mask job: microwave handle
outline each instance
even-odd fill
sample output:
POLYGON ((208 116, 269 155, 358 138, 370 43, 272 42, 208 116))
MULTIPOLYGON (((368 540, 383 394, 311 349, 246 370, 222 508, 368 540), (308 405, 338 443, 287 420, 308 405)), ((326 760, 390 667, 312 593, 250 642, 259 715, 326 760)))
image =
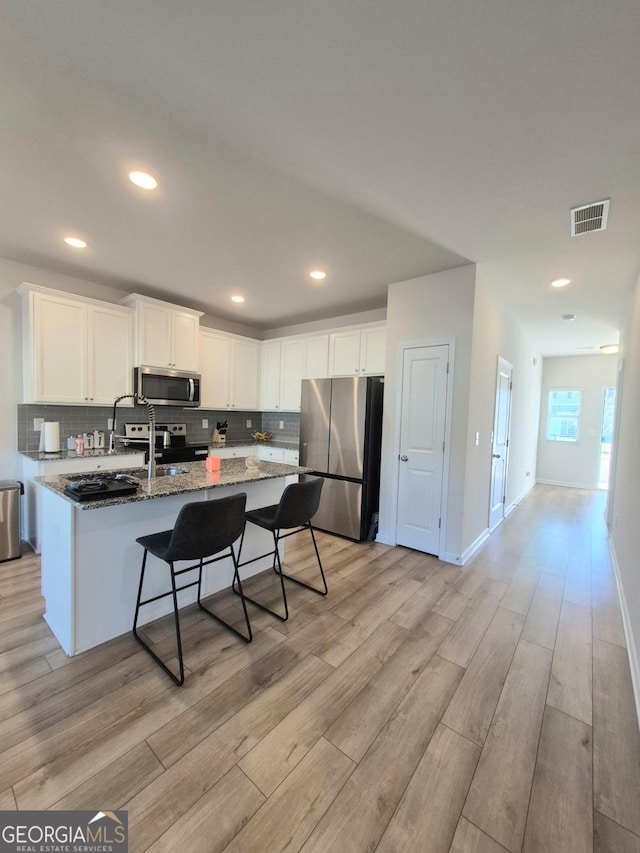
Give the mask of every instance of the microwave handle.
POLYGON ((195 383, 193 378, 189 378, 189 401, 192 402, 194 401, 195 393, 195 383))

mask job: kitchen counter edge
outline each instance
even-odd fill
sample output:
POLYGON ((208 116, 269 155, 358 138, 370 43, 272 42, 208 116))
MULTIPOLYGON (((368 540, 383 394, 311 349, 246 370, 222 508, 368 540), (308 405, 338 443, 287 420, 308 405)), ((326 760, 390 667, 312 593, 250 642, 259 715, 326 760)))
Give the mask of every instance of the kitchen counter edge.
MULTIPOLYGON (((63 490, 69 479, 69 475, 46 475, 33 478, 40 484, 81 510, 89 510, 140 502, 176 495, 229 486, 242 485, 273 479, 310 473, 312 469, 299 466, 262 461, 258 469, 246 469, 244 458, 222 459, 220 471, 210 472, 206 471, 204 462, 181 463, 180 467, 187 468, 187 473, 160 477, 150 483, 145 479, 141 481, 138 491, 133 495, 90 501, 78 502, 65 495, 63 490)), ((104 475, 104 471, 95 471, 96 476, 104 475)), ((82 476, 90 477, 93 472, 88 472, 82 476)), ((129 473, 125 470, 117 473, 129 473)))

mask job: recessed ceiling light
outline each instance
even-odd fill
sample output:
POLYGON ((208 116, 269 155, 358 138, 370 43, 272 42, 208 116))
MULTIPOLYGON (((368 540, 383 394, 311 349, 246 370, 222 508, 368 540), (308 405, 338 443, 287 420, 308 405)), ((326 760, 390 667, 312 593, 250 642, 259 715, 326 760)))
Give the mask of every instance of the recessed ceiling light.
POLYGON ((566 321, 573 321, 576 319, 576 315, 568 313, 566 314, 561 315, 562 319, 566 321))
POLYGON ((230 300, 236 303, 242 303, 245 301, 245 297, 244 297, 240 295, 233 295, 230 300))
POLYGON ((324 271, 318 270, 314 270, 310 273, 310 277, 316 280, 322 280, 326 278, 326 274, 324 271))
POLYGON ((571 283, 571 279, 567 278, 560 278, 551 282, 551 286, 555 288, 561 288, 566 286, 571 283))
POLYGON ((87 247, 88 243, 80 238, 70 236, 64 238, 64 242, 68 245, 74 248, 83 249, 87 247))
POLYGON ((605 345, 600 347, 601 351, 606 354, 615 354, 619 352, 619 345, 615 344, 610 345, 605 345))
POLYGON ((133 171, 129 173, 129 179, 138 187, 148 190, 155 189, 158 185, 157 180, 150 174, 140 171, 133 171))

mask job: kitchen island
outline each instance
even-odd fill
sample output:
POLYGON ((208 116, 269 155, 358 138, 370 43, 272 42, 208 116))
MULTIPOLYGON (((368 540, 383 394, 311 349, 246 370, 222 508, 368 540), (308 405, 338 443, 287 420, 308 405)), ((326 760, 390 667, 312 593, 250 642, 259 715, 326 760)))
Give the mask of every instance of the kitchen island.
MULTIPOLYGON (((75 655, 131 630, 143 550, 136 542, 137 537, 172 528, 181 507, 189 501, 213 500, 246 491, 248 510, 277 503, 287 483, 310 469, 262 461, 259 468, 247 469, 244 458, 222 460, 220 471, 207 472, 204 462, 185 463, 180 466, 186 472, 149 481, 142 470, 128 472, 141 477, 139 486, 133 495, 77 503, 63 493, 70 478, 64 475, 37 478, 42 487, 42 593, 45 599, 45 618, 67 655, 75 655)), ((206 570, 205 596, 231 586, 233 568, 230 558, 214 564, 206 570)), ((248 524, 243 549, 243 561, 267 552, 273 541, 269 533, 248 524)), ((145 598, 159 594, 169 588, 169 573, 165 563, 153 561, 145 578, 145 598)), ((166 598, 146 607, 140 616, 143 624, 172 611, 166 598)), ((241 570, 242 578, 270 568, 272 561, 265 557, 241 570)), ((195 601, 197 592, 194 587, 179 594, 181 607, 195 601)))

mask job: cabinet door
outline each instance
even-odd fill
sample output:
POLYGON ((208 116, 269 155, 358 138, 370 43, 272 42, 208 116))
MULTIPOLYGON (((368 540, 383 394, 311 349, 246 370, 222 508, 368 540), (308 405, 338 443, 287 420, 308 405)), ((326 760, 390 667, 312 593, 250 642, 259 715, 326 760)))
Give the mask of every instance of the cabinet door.
POLYGON ((281 347, 280 401, 280 409, 287 411, 300 411, 301 401, 301 383, 305 373, 306 351, 306 340, 297 339, 282 342, 281 347))
POLYGON ((178 311, 172 311, 172 340, 173 344, 171 366, 181 370, 198 371, 199 318, 189 313, 178 311))
POLYGON ((329 367, 329 376, 351 376, 359 374, 360 370, 360 330, 351 330, 332 334, 330 338, 329 367))
POLYGON ((172 332, 172 314, 171 310, 151 304, 141 303, 139 309, 139 350, 138 354, 139 364, 166 368, 171 366, 172 358, 172 348, 171 344, 172 332))
POLYGON ((280 343, 262 344, 261 355, 261 381, 260 408, 265 411, 279 410, 280 402, 280 366, 281 348, 280 343))
POLYGON ((231 404, 233 408, 248 410, 256 410, 258 406, 258 368, 259 346, 258 342, 238 340, 233 338, 231 352, 231 404))
POLYGON ((378 328, 362 329, 361 334, 360 363, 360 374, 383 375, 385 371, 386 343, 386 327, 378 328))
POLYGON ((320 378, 328 378, 329 344, 329 335, 306 338, 306 357, 305 374, 303 378, 309 379, 320 378))
POLYGON ((85 304, 45 294, 35 293, 33 297, 33 339, 32 343, 33 371, 33 401, 45 402, 84 403, 86 396, 86 365, 87 309, 85 304))
POLYGON ((267 446, 260 446, 258 452, 260 460, 269 461, 271 462, 282 463, 284 459, 284 448, 279 448, 267 446))
POLYGON ((101 307, 89 307, 88 312, 89 323, 87 342, 88 398, 90 402, 110 405, 120 395, 130 393, 132 388, 133 358, 132 346, 133 334, 133 323, 131 314, 115 308, 101 307))
POLYGON ((200 332, 200 339, 201 406, 205 408, 220 409, 229 408, 231 403, 230 388, 231 364, 231 340, 227 337, 206 332, 200 332))

